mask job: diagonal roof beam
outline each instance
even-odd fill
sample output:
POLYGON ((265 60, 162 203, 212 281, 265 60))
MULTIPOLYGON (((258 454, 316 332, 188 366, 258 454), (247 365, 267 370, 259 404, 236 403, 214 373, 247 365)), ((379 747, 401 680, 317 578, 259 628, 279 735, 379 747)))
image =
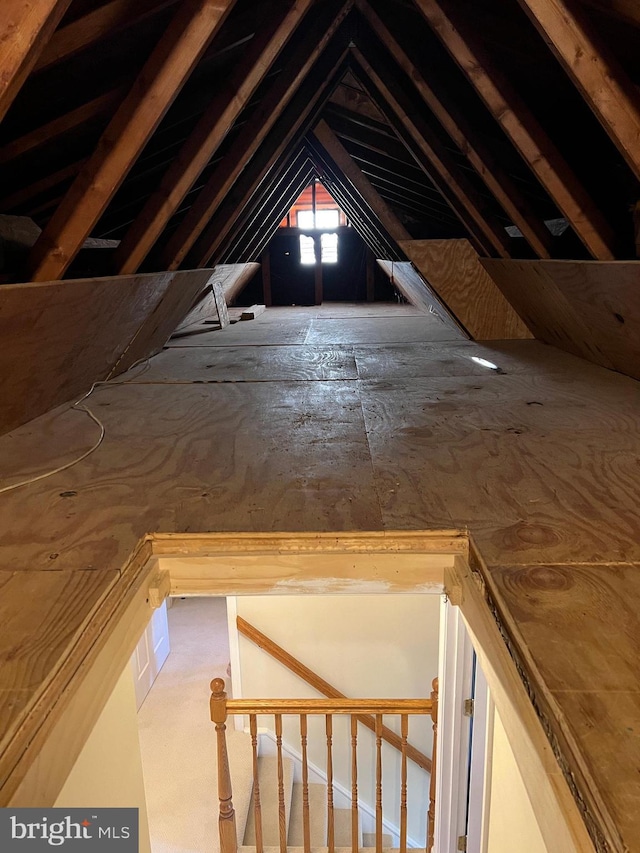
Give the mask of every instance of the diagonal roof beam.
MULTIPOLYGON (((303 34, 292 56, 247 122, 235 143, 232 152, 215 171, 200 192, 178 228, 160 254, 161 267, 172 270, 177 269, 191 250, 242 171, 261 145, 315 63, 330 43, 350 10, 352 2, 323 4, 322 14, 326 16, 326 24, 319 38, 317 28, 309 27, 303 34)), ((207 254, 198 250, 193 253, 203 257, 207 254)))
POLYGON ((243 228, 259 196, 282 170, 290 154, 318 115, 343 68, 348 49, 348 34, 341 30, 317 62, 283 114, 242 174, 232 191, 210 221, 187 258, 187 266, 201 266, 211 259, 217 259, 221 251, 225 251, 243 228))
POLYGON ((295 0, 292 5, 272 17, 270 24, 254 37, 237 69, 203 115, 164 176, 157 191, 152 194, 127 232, 115 255, 115 269, 119 275, 134 274, 223 140, 311 6, 314 0, 295 0))
POLYGON ((2 120, 36 62, 42 50, 56 28, 70 4, 71 0, 37 0, 37 2, 24 2, 24 0, 2 0, 2 17, 0 21, 0 122, 2 120))
POLYGON ((552 235, 534 211, 515 183, 497 161, 466 119, 462 110, 451 101, 447 105, 421 74, 387 26, 366 0, 356 0, 356 4, 381 42, 391 53, 400 67, 411 80, 426 104, 456 145, 466 157, 511 220, 519 229, 524 237, 540 258, 550 258, 552 235))
POLYGON ((29 270, 34 281, 56 280, 62 277, 168 109, 189 77, 201 56, 233 6, 235 0, 187 0, 181 7, 145 65, 135 83, 101 138, 93 154, 73 184, 33 248, 29 261, 29 270))
POLYGON ((413 0, 435 33, 476 90, 494 117, 568 221, 579 238, 597 260, 612 260, 614 256, 615 236, 601 211, 597 207, 549 137, 510 83, 495 66, 460 16, 455 15, 455 6, 448 0, 413 0))
POLYGON ((640 102, 634 86, 616 59, 591 27, 583 12, 573 0, 517 0, 536 27, 544 40, 563 66, 636 176, 640 181, 640 102))
POLYGON ((259 258, 262 251, 277 230, 280 222, 295 201, 316 174, 315 166, 307 153, 303 148, 290 163, 279 180, 273 183, 258 205, 254 207, 249 221, 243 230, 238 241, 225 254, 223 262, 233 262, 230 258, 259 258))
POLYGON ((371 209, 382 226, 396 244, 404 240, 412 240, 412 236, 405 228, 396 215, 379 194, 351 157, 325 121, 321 120, 313 130, 313 135, 325 151, 371 209))
POLYGON ((313 134, 309 134, 306 141, 317 168, 320 180, 347 215, 354 228, 377 258, 392 260, 400 260, 406 258, 396 242, 388 233, 364 197, 333 160, 320 142, 313 134))
POLYGON ((367 58, 360 50, 353 48, 352 52, 365 75, 361 82, 367 86, 366 77, 379 93, 378 98, 383 100, 377 105, 387 112, 392 111, 396 118, 395 125, 401 126, 421 153, 420 162, 431 179, 462 223, 480 242, 483 248, 482 254, 497 254, 502 257, 510 257, 509 237, 504 227, 484 210, 484 200, 462 171, 449 150, 442 142, 409 100, 407 90, 391 77, 388 67, 383 70, 379 55, 373 60, 378 64, 375 69, 371 61, 374 51, 367 58))

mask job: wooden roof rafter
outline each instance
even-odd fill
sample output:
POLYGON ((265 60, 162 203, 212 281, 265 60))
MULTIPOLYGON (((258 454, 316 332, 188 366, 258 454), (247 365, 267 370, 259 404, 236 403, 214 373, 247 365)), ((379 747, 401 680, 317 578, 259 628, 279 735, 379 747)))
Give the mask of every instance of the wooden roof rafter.
POLYGON ((76 255, 164 115, 197 64, 198 60, 233 6, 235 0, 189 0, 181 7, 145 65, 134 85, 105 131, 95 151, 74 182, 33 248, 28 261, 32 280, 43 281, 60 279, 76 255))
POLYGON ((332 177, 326 187, 347 214, 365 241, 378 256, 386 259, 401 260, 405 257, 397 244, 403 240, 410 240, 411 236, 394 212, 381 197, 342 145, 326 122, 322 119, 313 129, 311 144, 318 160, 322 178, 327 173, 332 177))
POLYGON ((391 53, 403 72, 409 77, 425 103, 455 144, 465 156, 504 210, 540 258, 547 258, 551 256, 552 235, 532 209, 527 199, 468 123, 462 110, 450 100, 446 105, 433 87, 422 75, 387 25, 366 0, 356 0, 356 5, 381 42, 391 53))
POLYGON ((284 7, 252 40, 245 55, 223 89, 216 95, 164 175, 157 190, 147 200, 145 206, 127 232, 115 256, 115 268, 119 275, 136 272, 192 186, 208 163, 284 47, 312 5, 313 0, 296 0, 288 7, 284 7))
POLYGON ((277 230, 280 222, 302 192, 317 175, 316 168, 306 149, 302 146, 288 161, 279 178, 271 179, 259 203, 252 205, 251 215, 246 218, 236 240, 225 253, 222 259, 223 264, 238 262, 240 258, 258 259, 262 252, 277 230))
POLYGON ((0 24, 0 44, 3 48, 0 54, 0 121, 2 121, 13 101, 38 59, 70 4, 72 0, 40 0, 36 3, 26 3, 21 0, 3 0, 2 17, 0 24))
POLYGON ((425 19, 480 96, 491 113, 570 224, 577 235, 595 259, 610 260, 615 256, 616 238, 604 216, 589 196, 571 168, 521 97, 498 68, 473 32, 465 24, 451 0, 413 0, 425 19))
POLYGON ((387 63, 383 65, 372 46, 366 56, 357 48, 352 48, 352 55, 357 65, 361 81, 380 108, 385 112, 399 136, 440 192, 467 231, 480 254, 490 256, 497 254, 502 257, 510 257, 510 240, 504 227, 494 219, 491 213, 485 211, 485 202, 460 168, 449 149, 427 123, 420 110, 415 108, 409 96, 409 88, 399 81, 392 66, 387 63))
POLYGON ((538 30, 542 37, 578 88, 605 130, 624 158, 636 177, 640 180, 640 96, 618 61, 600 38, 575 0, 518 0, 520 5, 538 30))
POLYGON ((299 40, 288 62, 275 79, 271 87, 256 107, 234 143, 233 149, 209 179, 158 257, 161 268, 178 269, 188 256, 188 264, 198 266, 206 263, 223 244, 229 227, 229 219, 221 224, 225 235, 211 225, 217 211, 223 203, 241 174, 259 149, 265 149, 267 162, 265 170, 281 155, 297 131, 281 132, 279 140, 270 154, 265 143, 283 114, 289 110, 289 104, 297 99, 298 103, 292 118, 299 129, 316 104, 325 102, 320 97, 344 57, 348 42, 346 30, 338 39, 343 23, 351 10, 352 3, 339 1, 323 5, 320 13, 327 22, 320 39, 314 29, 308 29, 299 40), (322 65, 322 73, 316 74, 317 65, 322 65), (310 86, 309 79, 313 73, 317 75, 310 86), (308 93, 303 85, 306 79, 308 93), (328 63, 324 54, 330 56, 328 63))
POLYGON ((217 263, 222 254, 246 227, 255 207, 286 166, 287 161, 298 148, 302 139, 316 120, 328 94, 333 88, 346 67, 348 34, 342 31, 316 63, 309 76, 309 88, 301 87, 239 179, 232 192, 211 220, 194 246, 192 256, 187 258, 186 267, 210 263, 217 263))

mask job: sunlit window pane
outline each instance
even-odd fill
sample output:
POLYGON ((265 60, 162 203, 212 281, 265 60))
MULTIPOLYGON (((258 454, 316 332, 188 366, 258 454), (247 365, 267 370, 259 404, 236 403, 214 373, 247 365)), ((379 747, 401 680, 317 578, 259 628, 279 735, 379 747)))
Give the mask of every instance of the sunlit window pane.
POLYGON ((335 209, 316 210, 316 227, 322 229, 334 229, 339 227, 339 211, 335 209))
POLYGON ((334 233, 326 233, 321 235, 321 257, 322 263, 337 263, 338 259, 338 235, 334 233))
POLYGON ((312 210, 306 210, 302 211, 297 211, 297 227, 305 229, 310 229, 314 227, 314 219, 312 210))
POLYGON ((300 246, 301 264, 314 264, 315 262, 314 241, 312 237, 301 235, 300 238, 300 246))

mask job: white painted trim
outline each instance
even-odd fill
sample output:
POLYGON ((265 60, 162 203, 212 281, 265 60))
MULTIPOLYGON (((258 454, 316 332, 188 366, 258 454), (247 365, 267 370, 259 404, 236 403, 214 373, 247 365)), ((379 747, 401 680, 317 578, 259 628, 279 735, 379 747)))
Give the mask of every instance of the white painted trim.
POLYGON ((492 766, 494 707, 486 679, 477 661, 475 680, 473 732, 471 752, 471 763, 469 804, 467 853, 488 853, 489 816, 492 766))
MULTIPOLYGON (((351 809, 351 792, 334 779, 333 783, 334 791, 334 804, 336 808, 351 809), (345 804, 338 806, 338 798, 345 804)), ((282 741, 282 750, 294 763, 294 779, 300 778, 299 771, 302 765, 302 755, 294 748, 282 741)), ((307 761, 309 774, 316 779, 319 784, 327 785, 327 776, 325 771, 312 762, 307 761)), ((392 835, 392 847, 399 847, 399 828, 388 820, 383 818, 383 828, 386 834, 392 835)), ((375 810, 359 798, 358 803, 358 809, 361 816, 366 815, 370 820, 372 831, 375 827, 375 810)), ((264 737, 273 743, 273 751, 268 748, 266 754, 276 754, 275 747, 276 743, 274 732, 266 728, 259 728, 260 739, 261 744, 264 737)), ((408 835, 407 840, 407 847, 424 849, 424 842, 420 843, 408 835)), ((360 835, 363 831, 368 832, 370 828, 364 829, 362 819, 360 825, 360 835)))
POLYGON ((459 609, 454 607, 444 595, 442 601, 440 625, 439 669, 438 748, 438 759, 436 765, 436 790, 435 851, 454 851, 458 849, 458 839, 465 831, 469 738, 470 732, 469 718, 463 714, 464 700, 471 696, 473 657, 473 648, 459 609))
MULTIPOLYGON (((235 698, 242 698, 241 662, 240 658, 239 635, 237 628, 237 596, 226 596, 226 604, 230 658, 231 678, 231 695, 235 698)), ((234 728, 238 731, 245 731, 246 720, 243 716, 234 716, 234 728)))

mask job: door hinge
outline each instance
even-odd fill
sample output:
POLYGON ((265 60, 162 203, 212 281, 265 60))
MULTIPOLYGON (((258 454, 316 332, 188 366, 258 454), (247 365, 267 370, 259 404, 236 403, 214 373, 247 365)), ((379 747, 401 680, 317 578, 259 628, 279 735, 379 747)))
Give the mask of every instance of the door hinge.
POLYGON ((465 699, 464 702, 464 715, 469 717, 473 717, 474 711, 474 699, 465 699))
POLYGON ((467 851, 467 837, 465 834, 464 836, 460 836, 458 839, 457 850, 462 852, 467 851))

